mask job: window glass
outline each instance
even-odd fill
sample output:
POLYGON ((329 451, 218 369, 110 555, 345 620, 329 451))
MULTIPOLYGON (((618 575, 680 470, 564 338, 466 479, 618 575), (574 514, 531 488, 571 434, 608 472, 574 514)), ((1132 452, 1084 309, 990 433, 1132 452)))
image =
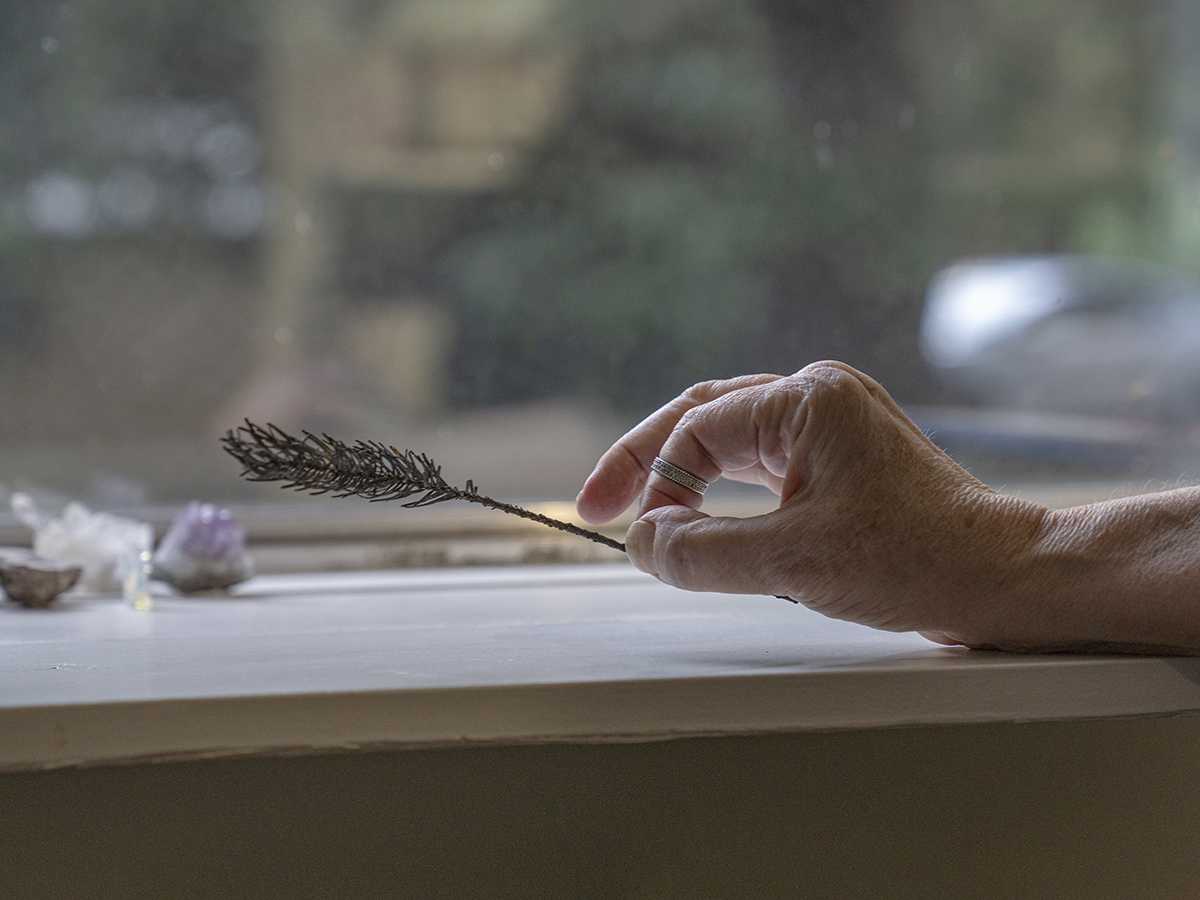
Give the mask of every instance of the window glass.
POLYGON ((694 381, 757 371, 790 372, 815 359, 839 357, 878 377, 934 436, 982 477, 1007 484, 1191 478, 1200 460, 1200 53, 1200 4, 985 0, 902 4, 704 0, 124 0, 120 3, 15 0, 0 15, 0 483, 48 489, 108 508, 204 499, 277 503, 285 495, 241 483, 215 439, 245 416, 344 436, 380 439, 434 454, 454 481, 473 478, 496 497, 571 498, 597 455, 626 426, 694 381))

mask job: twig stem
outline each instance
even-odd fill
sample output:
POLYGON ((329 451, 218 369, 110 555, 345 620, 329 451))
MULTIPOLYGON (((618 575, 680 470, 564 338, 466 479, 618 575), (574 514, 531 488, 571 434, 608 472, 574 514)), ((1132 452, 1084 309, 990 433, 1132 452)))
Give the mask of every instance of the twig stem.
POLYGON ((472 502, 538 523, 612 548, 621 552, 626 552, 625 544, 598 532, 582 528, 571 523, 556 519, 513 504, 502 502, 477 493, 472 494, 464 493, 460 499, 472 502))

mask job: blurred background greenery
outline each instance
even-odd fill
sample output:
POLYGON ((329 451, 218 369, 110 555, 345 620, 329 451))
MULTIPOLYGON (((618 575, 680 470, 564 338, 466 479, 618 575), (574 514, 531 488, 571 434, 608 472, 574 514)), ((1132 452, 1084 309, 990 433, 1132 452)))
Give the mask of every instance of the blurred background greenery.
POLYGON ((876 3, 763 0, 261 0, 0 1, 0 483, 48 486, 107 506, 178 500, 194 495, 252 498, 214 447, 216 435, 244 415, 424 448, 500 495, 570 497, 600 450, 628 424, 693 381, 753 371, 791 371, 817 358, 841 357, 878 377, 904 402, 926 407, 968 403, 921 358, 917 331, 930 278, 955 259, 992 254, 1081 253, 1154 260, 1197 271, 1198 199, 1195 3, 1004 0, 876 3))

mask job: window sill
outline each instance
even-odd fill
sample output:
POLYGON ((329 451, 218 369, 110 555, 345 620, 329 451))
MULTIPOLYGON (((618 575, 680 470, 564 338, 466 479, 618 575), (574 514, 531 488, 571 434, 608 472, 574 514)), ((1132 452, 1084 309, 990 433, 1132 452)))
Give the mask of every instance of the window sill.
MULTIPOLYGON (((378 569, 524 563, 607 562, 621 557, 608 548, 579 541, 521 519, 502 515, 467 504, 446 504, 419 510, 401 510, 392 505, 291 495, 284 500, 230 506, 235 516, 245 526, 261 571, 272 573, 356 569, 378 569)), ((1147 483, 1102 482, 1022 482, 1003 485, 1004 491, 1057 508, 1149 491, 1147 483)), ((716 487, 716 496, 706 497, 705 511, 715 515, 744 516, 762 514, 774 505, 768 494, 723 484, 716 487)), ((104 510, 146 522, 161 536, 179 511, 179 505, 104 510)), ((31 533, 1 505, 0 510, 0 545, 29 546, 31 533)), ((518 499, 524 505, 544 514, 583 525, 570 502, 518 499)), ((633 516, 629 510, 623 516, 598 530, 621 539, 633 516)))
POLYGON ((399 747, 521 743, 650 741, 682 737, 882 728, 895 726, 1159 715, 1200 711, 1200 659, 1005 655, 943 649, 910 634, 886 634, 829 619, 771 598, 689 594, 669 589, 623 565, 293 575, 258 578, 229 598, 162 600, 152 613, 136 613, 114 599, 68 599, 49 613, 0 607, 0 770, 399 747))

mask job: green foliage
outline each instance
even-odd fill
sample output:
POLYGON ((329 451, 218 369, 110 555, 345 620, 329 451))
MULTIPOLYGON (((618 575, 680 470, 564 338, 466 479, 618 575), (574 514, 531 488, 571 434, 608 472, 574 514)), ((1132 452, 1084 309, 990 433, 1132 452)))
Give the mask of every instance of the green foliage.
MULTIPOLYGON (((889 240, 921 198, 921 183, 904 164, 916 147, 901 126, 904 85, 889 76, 898 63, 886 39, 888 16, 878 15, 835 48, 825 45, 828 29, 771 15, 763 4, 672 3, 635 29, 627 5, 575 4, 565 26, 584 47, 575 78, 576 99, 559 133, 548 142, 516 187, 473 211, 473 221, 443 249, 437 275, 461 312, 453 379, 457 402, 489 403, 571 392, 623 398, 630 407, 643 406, 691 381, 743 371, 796 367, 814 355, 854 355, 858 326, 897 301, 895 282, 914 284, 913 269, 928 266, 918 247, 889 240), (787 60, 804 60, 805 77, 789 76, 787 60)), ((862 14, 862 3, 819 12, 827 21, 862 14)))

